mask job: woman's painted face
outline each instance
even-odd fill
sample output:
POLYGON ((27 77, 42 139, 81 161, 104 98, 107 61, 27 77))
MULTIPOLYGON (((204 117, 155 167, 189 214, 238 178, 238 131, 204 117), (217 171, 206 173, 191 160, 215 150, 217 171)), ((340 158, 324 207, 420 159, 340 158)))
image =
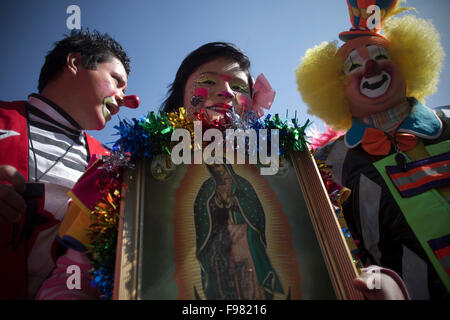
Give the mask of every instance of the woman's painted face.
POLYGON ((191 120, 196 120, 195 112, 204 113, 209 121, 219 120, 224 117, 225 112, 235 112, 241 115, 250 109, 252 102, 250 92, 250 87, 248 81, 248 74, 245 70, 241 69, 238 63, 228 58, 220 58, 201 65, 195 72, 190 75, 185 86, 183 103, 188 115, 191 120))
POLYGON ((346 88, 346 94, 349 104, 350 112, 354 118, 361 118, 387 110, 396 106, 406 100, 406 86, 405 81, 399 69, 390 58, 387 50, 383 47, 376 45, 364 45, 351 51, 346 58, 344 66, 344 73, 350 78, 346 88))

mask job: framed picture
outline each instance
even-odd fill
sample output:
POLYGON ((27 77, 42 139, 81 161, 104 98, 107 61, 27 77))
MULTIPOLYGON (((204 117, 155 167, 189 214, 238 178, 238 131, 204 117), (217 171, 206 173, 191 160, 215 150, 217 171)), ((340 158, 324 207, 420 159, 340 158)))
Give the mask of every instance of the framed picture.
POLYGON ((126 182, 127 188, 123 190, 117 252, 114 299, 187 299, 191 300, 244 299, 273 299, 280 300, 303 299, 359 299, 363 296, 352 287, 352 281, 357 275, 356 268, 313 158, 309 152, 295 152, 289 160, 281 158, 278 173, 274 175, 261 175, 259 166, 248 164, 184 165, 174 166, 168 156, 155 157, 152 161, 140 161, 133 170, 128 168, 126 182))

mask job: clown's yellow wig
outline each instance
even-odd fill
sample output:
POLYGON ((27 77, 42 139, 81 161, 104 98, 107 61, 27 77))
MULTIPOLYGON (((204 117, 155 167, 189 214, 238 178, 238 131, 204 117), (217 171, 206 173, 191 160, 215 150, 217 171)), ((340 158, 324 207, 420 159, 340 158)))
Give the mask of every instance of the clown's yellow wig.
POLYGON ((340 130, 349 128, 351 121, 351 115, 348 108, 344 90, 345 90, 346 79, 343 73, 343 60, 337 55, 338 50, 337 41, 329 43, 325 42, 311 49, 308 49, 303 59, 301 64, 296 71, 297 84, 303 100, 308 106, 308 113, 318 116, 320 118, 335 129, 340 130))
POLYGON ((436 92, 440 74, 443 66, 443 61, 445 54, 441 44, 439 34, 431 22, 409 15, 399 18, 393 18, 385 22, 384 30, 386 37, 390 42, 390 46, 389 51, 391 58, 400 68, 406 81, 406 93, 408 97, 414 97, 423 101, 426 97, 431 95, 436 92))
MULTIPOLYGON (((422 101, 437 90, 437 86, 445 54, 442 47, 439 34, 432 23, 411 15, 407 15, 400 18, 391 18, 386 20, 383 27, 385 36, 390 43, 389 51, 391 59, 398 65, 406 81, 406 96, 416 98, 422 101)), ((303 100, 308 105, 308 113, 319 117, 330 126, 338 130, 347 130, 351 124, 351 115, 349 111, 344 91, 347 80, 343 73, 343 60, 337 55, 338 49, 337 42, 325 43, 308 50, 296 72, 297 84, 303 100)))

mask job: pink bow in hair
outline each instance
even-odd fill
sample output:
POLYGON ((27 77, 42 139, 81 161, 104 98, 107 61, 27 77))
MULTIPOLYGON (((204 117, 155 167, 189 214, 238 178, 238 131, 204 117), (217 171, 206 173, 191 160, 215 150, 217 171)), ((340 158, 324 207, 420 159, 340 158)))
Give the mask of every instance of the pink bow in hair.
POLYGON ((254 83, 253 89, 252 102, 252 107, 250 112, 254 111, 253 112, 255 118, 261 118, 264 114, 264 109, 269 110, 273 102, 276 93, 271 87, 268 81, 263 74, 260 74, 254 83))

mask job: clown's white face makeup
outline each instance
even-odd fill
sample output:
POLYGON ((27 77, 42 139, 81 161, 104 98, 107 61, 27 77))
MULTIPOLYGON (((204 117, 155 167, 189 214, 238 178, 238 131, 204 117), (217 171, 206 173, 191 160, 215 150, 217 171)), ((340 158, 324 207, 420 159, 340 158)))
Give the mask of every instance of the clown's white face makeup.
POLYGON ((405 91, 405 81, 399 69, 389 57, 388 51, 383 47, 376 45, 369 45, 356 48, 345 58, 344 72, 349 78, 349 82, 346 89, 346 93, 349 103, 351 115, 356 118, 362 118, 380 112, 385 111, 398 105, 406 100, 405 91))
POLYGON ((184 91, 184 106, 191 120, 196 120, 195 112, 201 113, 202 109, 209 121, 219 120, 224 117, 224 112, 235 112, 242 115, 251 105, 250 87, 248 81, 248 74, 245 70, 241 69, 238 63, 228 58, 220 58, 201 65, 188 79, 184 91))

